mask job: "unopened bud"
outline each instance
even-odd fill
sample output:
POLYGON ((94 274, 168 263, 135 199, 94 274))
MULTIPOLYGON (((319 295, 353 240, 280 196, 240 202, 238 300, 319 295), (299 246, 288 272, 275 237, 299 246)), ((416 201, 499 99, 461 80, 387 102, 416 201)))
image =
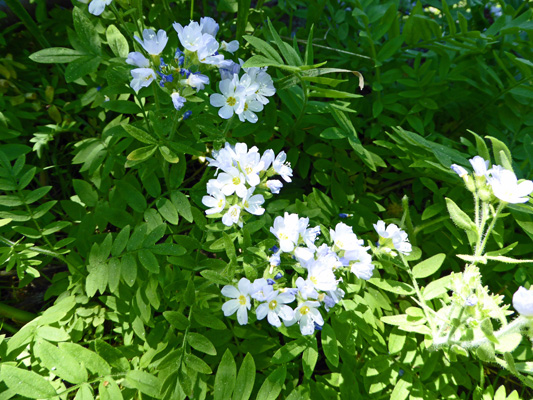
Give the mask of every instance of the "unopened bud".
POLYGON ((478 191, 479 198, 484 202, 490 202, 492 197, 492 194, 490 190, 486 187, 482 188, 478 191))
POLYGON ((475 193, 476 189, 476 186, 474 181, 471 177, 470 175, 467 175, 463 177, 466 187, 470 192, 475 193))

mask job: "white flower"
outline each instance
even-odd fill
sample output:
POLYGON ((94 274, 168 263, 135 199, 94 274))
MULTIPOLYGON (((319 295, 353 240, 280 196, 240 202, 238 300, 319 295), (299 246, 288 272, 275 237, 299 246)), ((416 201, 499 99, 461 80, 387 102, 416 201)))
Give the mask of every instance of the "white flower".
POLYGON ((273 286, 268 284, 267 280, 264 278, 254 280, 251 287, 250 294, 252 298, 262 302, 266 300, 267 296, 274 291, 273 286))
POLYGON ((218 42, 211 35, 203 34, 202 42, 200 46, 197 50, 197 55, 199 62, 210 64, 217 64, 223 60, 223 56, 220 57, 214 54, 218 51, 219 46, 218 42))
POLYGON ((315 250, 307 247, 296 247, 294 250, 294 255, 297 260, 303 268, 307 268, 309 262, 310 262, 315 259, 314 258, 315 254, 315 250))
POLYGON ((257 319, 262 321, 267 315, 267 319, 270 324, 276 327, 280 327, 281 323, 280 318, 286 321, 292 320, 294 316, 294 309, 284 304, 291 303, 296 297, 290 293, 281 293, 277 290, 268 294, 266 298, 266 302, 259 305, 256 311, 257 319))
POLYGON ((251 284, 249 280, 245 278, 241 278, 238 284, 238 289, 232 285, 227 285, 222 288, 221 293, 225 296, 233 299, 226 302, 222 305, 222 310, 225 316, 229 316, 237 312, 237 319, 240 325, 245 325, 248 321, 248 311, 251 307, 250 294, 251 284))
POLYGON ((305 301, 309 298, 313 299, 317 299, 319 295, 314 286, 309 280, 305 280, 301 277, 297 277, 299 278, 296 281, 296 285, 300 294, 300 295, 305 301))
POLYGON ((313 261, 308 264, 308 276, 307 280, 310 281, 314 288, 323 291, 336 290, 338 283, 332 269, 332 265, 331 261, 336 262, 334 257, 322 257, 317 260, 313 261))
POLYGON ((273 162, 275 158, 275 155, 273 150, 271 149, 267 149, 263 154, 261 158, 261 162, 263 163, 265 171, 266 170, 268 170, 273 162))
POLYGON ((463 178, 463 177, 468 175, 468 171, 464 168, 463 167, 456 164, 452 164, 450 167, 459 177, 463 178))
POLYGON ((376 231, 383 240, 380 239, 379 244, 383 247, 386 252, 388 252, 394 248, 395 249, 405 255, 407 255, 412 251, 412 247, 408 240, 408 236, 406 232, 402 230, 395 224, 390 224, 387 228, 384 221, 378 221, 378 223, 373 225, 376 231))
POLYGON ((200 20, 200 25, 202 32, 203 33, 208 34, 214 37, 216 37, 217 34, 219 29, 219 25, 218 24, 213 18, 209 17, 202 17, 200 20))
POLYGON ((279 216, 275 218, 273 225, 270 229, 270 232, 276 236, 279 241, 280 245, 280 249, 284 252, 292 252, 297 244, 299 238, 298 225, 298 214, 289 214, 285 211, 284 217, 279 216))
POLYGON ((355 274, 359 278, 365 280, 369 280, 373 274, 374 266, 371 262, 371 256, 363 250, 365 248, 361 248, 355 251, 359 253, 357 257, 354 261, 350 262, 350 268, 351 272, 355 274))
POLYGON ((259 158, 261 158, 256 148, 253 148, 248 152, 237 157, 237 161, 241 170, 244 174, 248 183, 252 186, 256 186, 260 183, 260 179, 259 174, 263 169, 263 165, 259 158))
POLYGON ((265 200, 261 194, 251 196, 254 193, 255 187, 250 187, 247 191, 243 199, 243 208, 251 214, 256 215, 261 215, 265 213, 265 209, 261 207, 265 200))
POLYGON ((336 290, 332 291, 328 291, 326 295, 323 298, 323 300, 326 311, 328 311, 336 305, 343 298, 345 293, 342 289, 338 288, 336 290))
POLYGON ((283 151, 281 151, 273 162, 273 166, 272 166, 275 172, 282 176, 282 177, 286 182, 290 182, 292 181, 291 176, 292 178, 292 169, 290 168, 290 164, 286 163, 286 153, 283 151))
POLYGON ((479 156, 475 156, 475 157, 469 160, 474 170, 474 174, 479 177, 486 176, 488 171, 489 161, 485 160, 481 157, 479 156))
POLYGON ((177 33, 179 38, 180 42, 184 48, 192 52, 196 52, 203 44, 204 40, 202 28, 198 22, 191 21, 190 24, 184 27, 178 23, 174 23, 173 26, 177 33))
POLYGON ((237 51, 239 47, 239 42, 236 40, 232 40, 234 41, 228 42, 230 43, 223 41, 220 44, 220 49, 223 50, 224 50, 232 54, 237 51))
MULTIPOLYGON (((94 14, 92 15, 98 16, 102 14, 104 10, 107 5, 111 4, 112 0, 92 0, 89 5, 88 9, 89 13, 94 14)), ((78 0, 81 2, 86 4, 88 0, 78 0)))
POLYGON ((277 252, 270 256, 269 261, 270 265, 273 266, 279 266, 281 262, 280 254, 281 256, 281 250, 277 252))
POLYGON ((270 180, 266 181, 266 183, 267 188, 274 194, 279 194, 280 190, 283 186, 282 182, 278 180, 270 180))
POLYGON ((320 326, 324 325, 324 321, 322 316, 317 308, 321 305, 318 301, 305 301, 298 306, 294 311, 294 317, 291 321, 285 322, 286 327, 292 325, 296 322, 299 322, 300 330, 303 335, 311 335, 315 330, 315 323, 320 326))
POLYGON ((232 153, 228 149, 229 145, 228 143, 226 148, 223 148, 218 151, 212 151, 213 158, 206 157, 206 160, 210 163, 207 165, 211 166, 216 167, 218 173, 218 169, 223 169, 221 170, 226 171, 233 167, 233 160, 232 153))
POLYGON ((271 76, 267 73, 263 71, 260 71, 255 78, 255 81, 258 86, 258 88, 255 93, 257 99, 260 103, 264 105, 270 101, 266 98, 272 96, 276 93, 276 91, 271 76))
POLYGON ((533 192, 533 182, 529 180, 525 180, 519 183, 514 172, 507 170, 500 166, 496 165, 488 171, 489 176, 488 180, 496 197, 503 202, 515 204, 528 202, 530 193, 533 192))
POLYGON ((259 120, 255 112, 259 112, 263 110, 263 105, 259 101, 251 99, 246 98, 244 102, 244 107, 242 112, 238 115, 241 122, 248 121, 252 123, 255 123, 259 120))
POLYGON ((514 309, 519 312, 522 316, 529 317, 533 317, 533 291, 525 289, 524 287, 520 286, 518 290, 514 293, 512 301, 514 309))
POLYGON ((162 53, 168 41, 167 33, 163 30, 159 30, 156 35, 155 31, 151 29, 145 29, 143 32, 143 40, 136 36, 134 36, 135 40, 140 43, 142 47, 146 50, 148 54, 156 56, 162 53))
POLYGON ((138 92, 142 87, 146 87, 150 85, 155 78, 156 80, 156 73, 150 68, 137 68, 130 71, 133 78, 130 85, 135 92, 138 92))
POLYGON ((222 220, 223 224, 227 226, 232 226, 233 224, 237 224, 242 227, 242 222, 240 222, 240 216, 241 210, 240 206, 236 205, 232 205, 228 210, 227 213, 223 215, 222 220))
POLYGON ((226 203, 226 199, 223 193, 218 189, 214 189, 210 194, 210 196, 203 196, 202 203, 206 206, 211 208, 205 211, 207 215, 219 213, 223 211, 225 207, 226 203))
POLYGON ((187 100, 183 97, 177 92, 173 92, 171 95, 171 98, 174 106, 176 110, 180 110, 183 106, 186 101, 187 100))
POLYGON ((218 113, 221 118, 228 119, 232 117, 234 113, 240 114, 243 111, 244 107, 243 89, 238 84, 238 77, 235 75, 232 80, 222 80, 219 84, 219 90, 223 94, 215 93, 210 96, 210 104, 215 107, 221 107, 218 113))
POLYGON ((185 79, 181 80, 181 83, 185 85, 185 84, 193 88, 198 92, 204 89, 206 84, 209 84, 209 79, 207 76, 200 73, 190 73, 187 79, 185 79))
POLYGON ((333 241, 335 247, 341 250, 355 250, 363 244, 363 240, 359 240, 353 232, 353 228, 341 222, 336 225, 335 230, 330 229, 331 240, 333 241))
POLYGON ((247 189, 245 185, 246 180, 244 175, 235 167, 230 167, 227 171, 219 174, 216 180, 221 184, 223 195, 229 196, 235 193, 241 198, 244 198, 247 192, 247 189))
POLYGON ((126 60, 126 63, 142 68, 146 68, 150 67, 150 62, 142 53, 138 52, 130 52, 126 60))
POLYGON ((238 64, 230 60, 227 60, 226 59, 227 63, 219 68, 220 76, 221 76, 221 80, 229 79, 233 79, 233 78, 235 74, 239 74, 241 66, 238 64))

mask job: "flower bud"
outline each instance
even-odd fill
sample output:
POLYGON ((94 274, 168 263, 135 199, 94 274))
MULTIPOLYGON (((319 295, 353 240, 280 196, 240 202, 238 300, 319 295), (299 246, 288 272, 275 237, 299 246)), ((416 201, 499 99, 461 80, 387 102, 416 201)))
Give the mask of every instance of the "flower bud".
POLYGON ((478 194, 480 199, 484 202, 490 202, 492 198, 492 194, 490 190, 486 187, 482 187, 484 188, 479 189, 478 194))
POLYGON ((476 185, 474 180, 472 179, 470 175, 467 175, 463 177, 466 187, 470 192, 475 193, 476 189, 476 185))

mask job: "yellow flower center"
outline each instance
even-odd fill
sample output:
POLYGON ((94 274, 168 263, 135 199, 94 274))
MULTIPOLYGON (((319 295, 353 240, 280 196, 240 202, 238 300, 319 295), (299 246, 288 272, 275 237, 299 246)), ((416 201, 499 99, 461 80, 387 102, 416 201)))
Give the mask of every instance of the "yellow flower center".
POLYGON ((244 107, 244 111, 247 111, 248 109, 248 103, 245 103, 244 107))
POLYGON ((303 316, 304 315, 308 314, 310 310, 308 306, 304 306, 300 308, 300 312, 303 316))
POLYGON ((234 106, 236 103, 236 99, 234 97, 230 96, 231 97, 228 97, 226 101, 229 106, 234 106))
POLYGON ((312 283, 316 285, 318 282, 317 278, 314 276, 312 276, 309 278, 312 283))
POLYGON ((244 207, 247 208, 249 208, 249 204, 248 201, 245 201, 244 203, 244 207))
POLYGON ((224 199, 219 199, 218 204, 217 202, 217 206, 220 208, 223 207, 224 203, 224 199))
POLYGON ((269 302, 269 309, 272 310, 276 309, 276 308, 278 304, 276 300, 273 300, 269 302))
POLYGON ((289 239, 287 235, 282 232, 281 231, 278 235, 278 237, 282 240, 287 240, 289 239))
POLYGON ((242 305, 246 305, 247 301, 246 297, 245 296, 241 294, 238 299, 240 304, 242 305))
POLYGON ((336 246, 339 248, 343 248, 344 246, 343 242, 338 240, 336 242, 336 246))
POLYGON ((245 171, 247 175, 251 174, 253 170, 250 166, 249 166, 245 168, 245 171))
POLYGON ((232 181, 232 182, 234 185, 238 185, 242 182, 241 181, 239 177, 234 177, 232 181))

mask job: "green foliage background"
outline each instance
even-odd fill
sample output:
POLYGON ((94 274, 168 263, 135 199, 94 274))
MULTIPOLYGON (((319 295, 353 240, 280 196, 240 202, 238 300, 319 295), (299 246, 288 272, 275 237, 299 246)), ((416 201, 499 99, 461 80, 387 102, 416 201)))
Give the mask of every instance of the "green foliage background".
MULTIPOLYGON (((533 176, 533 9, 526 1, 501 1, 502 16, 496 19, 486 0, 409 2, 405 1, 237 1, 203 2, 119 0, 99 18, 88 14, 85 5, 73 0, 74 8, 48 7, 39 0, 30 16, 15 0, 7 1, 17 20, 1 32, 0 85, 0 317, 0 398, 125 399, 143 398, 288 399, 372 398, 395 399, 530 399, 533 391, 511 374, 477 355, 465 356, 442 350, 428 351, 420 316, 413 310, 414 303, 402 286, 347 279, 345 300, 330 312, 323 330, 308 338, 287 327, 276 330, 260 320, 243 327, 222 315, 220 287, 241 277, 258 278, 274 241, 268 230, 274 217, 287 210, 321 225, 324 237, 344 212, 357 235, 375 242, 372 226, 379 218, 404 223, 411 242, 422 250, 411 255, 412 262, 444 253, 443 265, 419 282, 436 308, 447 289, 434 281, 464 267, 455 254, 469 254, 469 241, 447 216, 445 197, 453 199, 464 211, 472 210, 472 198, 449 167, 452 162, 466 166, 468 157, 479 154, 500 163, 500 149, 509 152, 519 179, 533 176), (239 56, 250 66, 268 65, 278 92, 255 125, 221 121, 203 94, 191 108, 194 116, 181 122, 169 101, 150 87, 133 94, 125 58, 134 45, 131 34, 144 26, 167 30, 173 49, 179 44, 170 24, 211 15, 221 24, 220 36, 240 40, 239 56), (207 168, 204 157, 227 141, 241 141, 287 153, 296 175, 276 200, 267 201, 265 215, 248 221, 240 231, 205 217, 201 202, 206 182, 215 173, 207 168), (384 323, 382 319, 409 311, 409 325, 384 323), (356 70, 365 78, 362 89, 356 70)), ((530 258, 533 233, 532 206, 514 207, 496 227, 490 246, 496 256, 512 250, 515 256, 530 258)), ((482 265, 483 281, 509 300, 519 285, 528 286, 533 280, 530 266, 496 263, 482 265)), ((525 339, 514 353, 518 372, 531 373, 532 344, 525 339)), ((409 280, 405 272, 384 261, 377 263, 381 277, 396 283, 409 280)))

